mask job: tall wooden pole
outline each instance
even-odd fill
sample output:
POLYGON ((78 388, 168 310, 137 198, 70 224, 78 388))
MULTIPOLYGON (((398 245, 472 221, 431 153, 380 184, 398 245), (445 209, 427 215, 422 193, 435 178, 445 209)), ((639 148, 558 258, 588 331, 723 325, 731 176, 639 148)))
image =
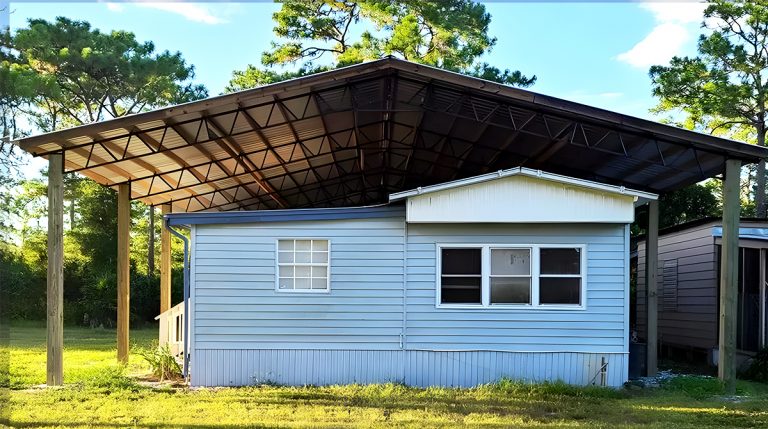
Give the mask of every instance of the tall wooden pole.
POLYGON ((646 238, 645 261, 646 275, 647 305, 647 358, 646 367, 648 376, 652 376, 656 375, 658 368, 658 286, 657 278, 658 272, 658 241, 659 219, 659 204, 657 200, 651 200, 648 206, 648 224, 646 238))
MULTIPOLYGON (((160 267, 160 314, 170 309, 171 305, 171 240, 170 233, 165 227, 164 222, 161 229, 161 244, 160 267)), ((171 204, 163 204, 161 210, 162 216, 171 212, 171 204)))
POLYGON ((726 166, 725 177, 723 183, 723 206, 721 260, 720 293, 718 377, 724 382, 727 393, 731 394, 735 393, 736 376, 736 360, 737 310, 739 243, 740 200, 739 192, 740 184, 741 163, 737 160, 726 160, 726 166))
POLYGON ((148 277, 153 278, 155 274, 155 209, 154 205, 150 205, 148 211, 149 215, 148 236, 148 277))
POLYGON ((130 286, 130 264, 129 260, 130 240, 130 225, 131 221, 130 206, 130 184, 119 184, 118 188, 117 229, 117 284, 118 288, 117 307, 117 352, 118 362, 127 363, 129 355, 130 286))
POLYGON ((48 235, 47 252, 48 256, 47 281, 47 386, 58 386, 63 384, 63 219, 63 154, 51 154, 49 158, 48 179, 48 235))

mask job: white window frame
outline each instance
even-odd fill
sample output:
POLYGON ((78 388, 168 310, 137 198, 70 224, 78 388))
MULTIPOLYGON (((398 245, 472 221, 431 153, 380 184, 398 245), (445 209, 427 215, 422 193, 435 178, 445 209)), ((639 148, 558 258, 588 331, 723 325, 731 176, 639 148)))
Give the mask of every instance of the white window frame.
MULTIPOLYGON (((275 240, 275 291, 282 294, 329 294, 331 291, 331 274, 332 242, 329 238, 317 237, 280 237, 275 240), (328 242, 328 257, 326 263, 299 263, 303 266, 322 266, 326 267, 326 289, 282 289, 279 287, 280 271, 280 266, 296 266, 296 262, 290 263, 280 263, 279 258, 279 242, 288 240, 297 241, 305 240, 324 241, 328 242)), ((295 251, 295 242, 294 244, 294 253, 295 251)))
POLYGON ((560 243, 555 244, 507 243, 480 244, 476 243, 436 243, 436 272, 435 281, 436 287, 435 300, 435 306, 440 309, 505 310, 587 310, 587 245, 560 243), (531 304, 490 304, 490 253, 491 249, 531 249, 531 304), (481 249, 481 304, 463 304, 441 303, 442 249, 481 249), (580 274, 562 275, 542 275, 546 277, 565 278, 581 278, 580 289, 580 304, 541 304, 539 297, 540 261, 540 252, 541 248, 565 248, 580 249, 580 274))

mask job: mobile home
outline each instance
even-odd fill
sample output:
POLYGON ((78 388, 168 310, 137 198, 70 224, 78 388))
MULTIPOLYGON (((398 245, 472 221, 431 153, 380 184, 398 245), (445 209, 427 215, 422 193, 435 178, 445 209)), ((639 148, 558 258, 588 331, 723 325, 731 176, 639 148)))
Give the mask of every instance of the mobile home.
POLYGON ((471 386, 508 377, 517 379, 620 386, 627 378, 629 289, 628 266, 629 230, 636 202, 657 198, 653 194, 522 168, 518 168, 390 195, 390 204, 370 207, 216 213, 183 213, 166 215, 169 226, 189 226, 191 233, 191 258, 189 315, 191 384, 199 386, 227 386, 271 382, 294 385, 315 384, 401 382, 411 385, 471 386))

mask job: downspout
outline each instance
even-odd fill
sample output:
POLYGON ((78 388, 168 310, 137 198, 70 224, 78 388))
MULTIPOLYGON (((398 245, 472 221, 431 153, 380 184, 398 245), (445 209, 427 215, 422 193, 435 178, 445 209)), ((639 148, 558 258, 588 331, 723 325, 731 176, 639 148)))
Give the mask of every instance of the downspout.
POLYGON ((406 383, 407 373, 407 340, 406 336, 407 328, 407 288, 408 282, 407 278, 408 260, 408 223, 406 218, 403 222, 403 284, 402 307, 402 323, 400 341, 400 347, 402 351, 403 367, 403 383, 406 383))
POLYGON ((183 285, 184 305, 184 316, 183 321, 184 325, 183 334, 183 376, 186 382, 188 379, 188 371, 189 355, 188 351, 189 343, 188 339, 190 323, 189 302, 190 291, 189 278, 190 263, 189 258, 189 240, 182 234, 172 228, 169 224, 167 218, 164 218, 164 226, 169 232, 183 241, 184 245, 183 285))

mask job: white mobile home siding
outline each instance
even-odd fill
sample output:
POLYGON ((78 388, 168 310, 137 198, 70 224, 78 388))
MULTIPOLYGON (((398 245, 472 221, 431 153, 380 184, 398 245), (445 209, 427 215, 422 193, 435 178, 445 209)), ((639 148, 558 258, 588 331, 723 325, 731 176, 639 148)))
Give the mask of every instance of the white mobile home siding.
POLYGON ((626 266, 628 230, 624 225, 407 225, 403 209, 388 218, 229 225, 196 225, 193 230, 191 375, 193 385, 245 385, 268 381, 293 385, 312 384, 402 382, 412 385, 469 386, 496 380, 504 376, 535 381, 560 379, 575 384, 600 383, 601 362, 607 363, 606 385, 618 386, 626 380, 628 270, 626 266), (449 242, 484 243, 540 243, 585 244, 588 250, 586 310, 448 310, 435 307, 436 244, 449 242), (326 294, 296 294, 275 292, 275 247, 277 238, 328 238, 331 246, 331 292, 326 294))

